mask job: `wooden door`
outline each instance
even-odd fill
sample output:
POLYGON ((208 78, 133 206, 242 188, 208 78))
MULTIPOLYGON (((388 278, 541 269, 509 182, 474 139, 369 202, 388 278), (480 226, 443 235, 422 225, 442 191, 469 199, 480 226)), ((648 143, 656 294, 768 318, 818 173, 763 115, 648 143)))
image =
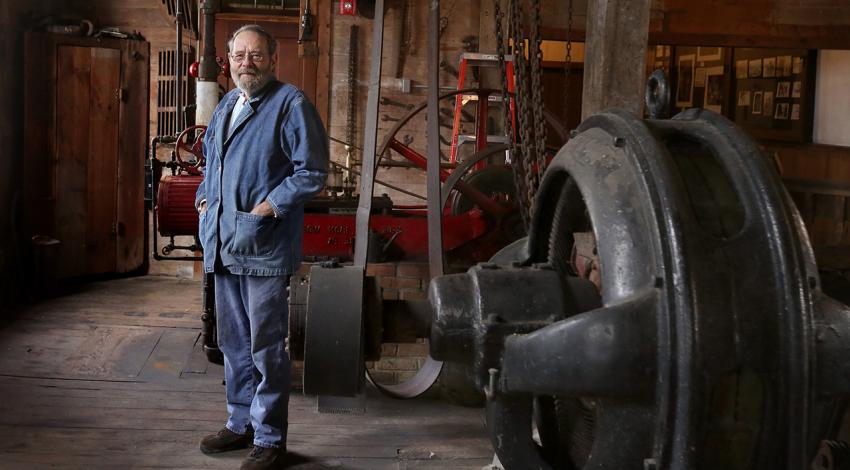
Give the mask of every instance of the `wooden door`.
POLYGON ((114 272, 116 267, 118 135, 119 113, 119 84, 121 65, 120 51, 116 49, 73 46, 59 46, 57 50, 58 78, 56 85, 56 162, 55 166, 56 236, 60 241, 58 275, 64 277, 93 273, 114 272))

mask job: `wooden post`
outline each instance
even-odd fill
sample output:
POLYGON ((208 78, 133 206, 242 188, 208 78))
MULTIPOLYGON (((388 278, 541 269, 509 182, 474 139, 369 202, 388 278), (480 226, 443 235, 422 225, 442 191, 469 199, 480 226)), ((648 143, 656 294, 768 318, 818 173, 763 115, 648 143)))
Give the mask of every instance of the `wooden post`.
POLYGON ((616 106, 632 112, 638 116, 642 116, 645 81, 645 61, 648 44, 648 34, 651 0, 588 0, 585 66, 584 71, 582 109, 582 119, 608 108, 616 106))

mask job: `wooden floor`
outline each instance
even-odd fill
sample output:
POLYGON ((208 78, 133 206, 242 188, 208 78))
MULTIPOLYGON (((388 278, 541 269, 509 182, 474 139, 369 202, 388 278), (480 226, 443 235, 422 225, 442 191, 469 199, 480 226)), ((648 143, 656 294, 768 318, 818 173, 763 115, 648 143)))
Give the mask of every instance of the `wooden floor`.
MULTIPOLYGON (((197 444, 202 435, 218 430, 226 420, 222 367, 208 364, 197 346, 200 329, 200 286, 194 281, 160 275, 89 283, 74 292, 24 309, 0 330, 0 469, 55 468, 108 469, 141 468, 237 468, 248 450, 211 457, 201 454, 197 444)), ((290 468, 387 469, 480 469, 492 460, 492 450, 485 433, 482 410, 456 406, 432 399, 392 400, 370 392, 365 415, 316 414, 315 398, 292 393, 288 446, 298 463, 290 468)))

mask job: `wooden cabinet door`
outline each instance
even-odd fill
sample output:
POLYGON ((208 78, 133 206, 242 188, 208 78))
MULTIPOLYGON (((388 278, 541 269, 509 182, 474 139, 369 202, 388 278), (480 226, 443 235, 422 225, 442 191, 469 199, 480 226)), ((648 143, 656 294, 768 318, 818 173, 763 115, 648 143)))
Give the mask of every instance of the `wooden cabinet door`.
MULTIPOLYGON (((50 277, 63 278, 92 274, 131 272, 145 267, 146 252, 144 196, 144 165, 148 133, 149 71, 149 44, 141 41, 85 38, 37 33, 26 33, 24 136, 21 233, 24 237, 47 236, 61 242, 50 253, 50 277)), ((33 260, 46 256, 35 252, 39 247, 33 246, 33 260)))

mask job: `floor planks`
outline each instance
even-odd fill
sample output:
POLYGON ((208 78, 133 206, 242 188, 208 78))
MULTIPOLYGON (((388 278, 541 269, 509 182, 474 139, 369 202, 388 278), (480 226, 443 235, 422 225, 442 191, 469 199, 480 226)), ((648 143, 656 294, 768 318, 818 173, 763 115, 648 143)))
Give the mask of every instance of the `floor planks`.
MULTIPOLYGON (((200 286, 194 281, 164 276, 149 276, 91 283, 65 295, 26 308, 0 329, 0 468, 19 469, 122 469, 126 468, 213 469, 237 468, 247 451, 232 452, 219 457, 204 456, 197 449, 200 436, 218 429, 226 419, 222 367, 206 363, 197 343, 200 332, 200 286)), ((492 450, 484 429, 482 411, 424 398, 404 401, 387 399, 370 390, 366 415, 316 414, 315 399, 296 392, 291 397, 288 447, 295 457, 295 469, 480 469, 492 460, 492 450)))

